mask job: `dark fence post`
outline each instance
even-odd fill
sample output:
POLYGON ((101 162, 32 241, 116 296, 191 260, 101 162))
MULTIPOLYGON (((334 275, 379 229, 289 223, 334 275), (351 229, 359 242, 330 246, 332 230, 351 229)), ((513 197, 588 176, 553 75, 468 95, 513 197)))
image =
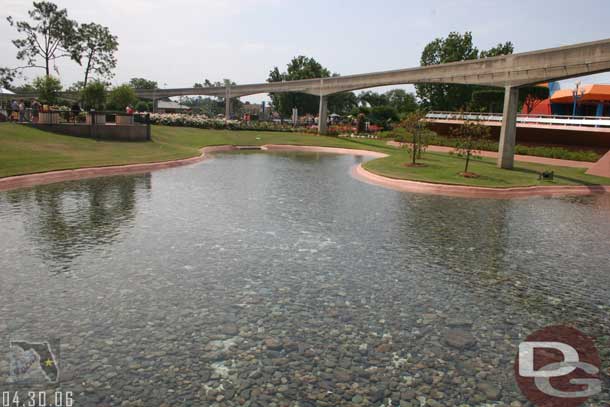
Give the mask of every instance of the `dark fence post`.
POLYGON ((95 138, 96 134, 95 129, 95 122, 96 120, 95 109, 91 109, 89 113, 90 117, 90 136, 91 138, 95 138))
POLYGON ((150 117, 150 113, 147 113, 145 117, 146 124, 147 128, 147 140, 150 141, 151 139, 151 128, 150 117))

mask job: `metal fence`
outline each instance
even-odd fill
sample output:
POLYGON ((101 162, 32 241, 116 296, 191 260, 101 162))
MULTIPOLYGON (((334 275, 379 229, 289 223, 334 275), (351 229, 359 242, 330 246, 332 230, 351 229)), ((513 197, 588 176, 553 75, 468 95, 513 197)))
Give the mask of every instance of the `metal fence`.
MULTIPOLYGON (((601 127, 610 128, 610 117, 588 116, 541 115, 523 114, 518 114, 517 119, 517 123, 546 125, 572 126, 593 127, 601 127)), ((462 112, 431 111, 426 116, 427 119, 434 120, 460 120, 477 121, 498 122, 502 122, 502 113, 462 112)))

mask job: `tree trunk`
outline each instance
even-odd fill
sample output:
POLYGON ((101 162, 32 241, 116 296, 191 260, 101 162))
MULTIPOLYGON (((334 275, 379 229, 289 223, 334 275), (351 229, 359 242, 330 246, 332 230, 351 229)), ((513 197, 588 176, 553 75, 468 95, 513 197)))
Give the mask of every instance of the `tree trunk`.
POLYGON ((84 83, 83 87, 87 87, 88 77, 90 70, 91 63, 92 53, 90 53, 89 56, 86 69, 85 72, 84 83))
POLYGON ((412 154, 412 164, 415 165, 416 163, 416 149, 417 147, 415 137, 413 137, 412 140, 411 152, 412 154))
POLYGON ((468 171, 469 162, 470 158, 470 151, 467 151, 465 166, 464 173, 466 174, 468 171))

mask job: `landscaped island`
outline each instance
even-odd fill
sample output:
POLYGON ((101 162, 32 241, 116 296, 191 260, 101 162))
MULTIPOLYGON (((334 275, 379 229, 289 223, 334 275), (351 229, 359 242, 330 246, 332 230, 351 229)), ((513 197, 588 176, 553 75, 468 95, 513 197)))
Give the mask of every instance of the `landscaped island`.
POLYGON ((58 170, 167 161, 199 156, 201 147, 219 145, 249 145, 286 144, 331 147, 368 150, 384 153, 387 157, 369 161, 363 166, 367 170, 387 177, 427 182, 502 188, 522 186, 549 185, 610 185, 610 178, 598 177, 585 174, 586 169, 519 162, 513 171, 497 169, 495 161, 488 158, 473 161, 470 168, 479 177, 467 179, 459 174, 463 166, 463 158, 445 153, 426 152, 421 161, 425 166, 407 167, 408 156, 405 150, 387 145, 384 140, 338 138, 296 133, 211 130, 189 128, 154 126, 152 132, 152 141, 135 143, 98 141, 48 133, 25 126, 5 123, 0 125, 0 177, 4 177, 58 170), (554 171, 553 181, 539 179, 539 174, 544 171, 554 171))

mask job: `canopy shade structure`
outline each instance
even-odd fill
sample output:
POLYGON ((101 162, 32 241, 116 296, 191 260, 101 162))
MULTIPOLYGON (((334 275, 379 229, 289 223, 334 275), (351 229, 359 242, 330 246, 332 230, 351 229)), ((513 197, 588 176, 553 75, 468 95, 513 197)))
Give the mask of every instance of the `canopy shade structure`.
POLYGON ((0 87, 0 94, 5 95, 14 95, 15 93, 7 89, 0 87))
MULTIPOLYGON (((583 92, 582 97, 579 98, 579 102, 610 102, 610 85, 606 84, 603 85, 599 84, 594 84, 590 85, 585 85, 582 89, 583 92)), ((572 103, 574 100, 573 89, 562 89, 557 91, 556 91, 550 99, 551 103, 572 103)))

